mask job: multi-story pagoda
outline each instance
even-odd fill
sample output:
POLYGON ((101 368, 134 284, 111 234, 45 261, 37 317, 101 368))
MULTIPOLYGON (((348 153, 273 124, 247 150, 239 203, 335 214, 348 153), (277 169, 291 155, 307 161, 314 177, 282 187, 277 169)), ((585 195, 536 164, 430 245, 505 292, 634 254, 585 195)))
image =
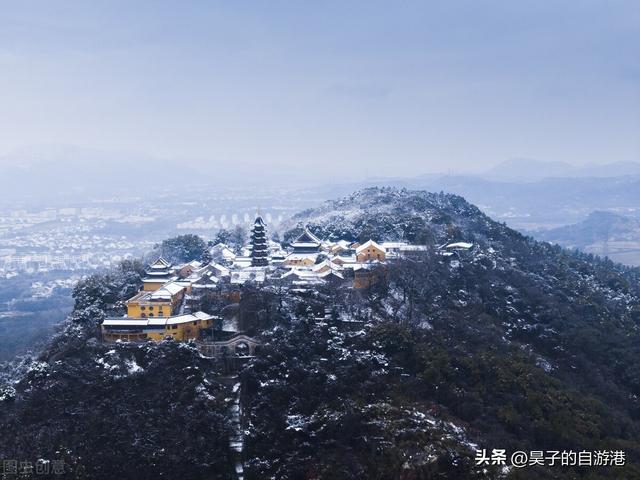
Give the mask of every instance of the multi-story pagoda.
POLYGON ((269 263, 269 250, 266 232, 266 225, 261 217, 258 215, 255 220, 251 232, 251 266, 267 266, 269 263))

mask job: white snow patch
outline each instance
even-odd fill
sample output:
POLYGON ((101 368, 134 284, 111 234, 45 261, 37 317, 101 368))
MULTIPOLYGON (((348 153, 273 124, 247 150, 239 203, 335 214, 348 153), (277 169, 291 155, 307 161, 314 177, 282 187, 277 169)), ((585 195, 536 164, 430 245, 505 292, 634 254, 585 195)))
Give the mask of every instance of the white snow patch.
POLYGON ((145 371, 144 370, 144 369, 138 365, 134 358, 130 359, 132 360, 126 360, 125 362, 127 366, 129 375, 134 374, 145 371))
POLYGON ((301 431, 305 429, 308 419, 302 415, 287 415, 287 425, 286 430, 301 431))

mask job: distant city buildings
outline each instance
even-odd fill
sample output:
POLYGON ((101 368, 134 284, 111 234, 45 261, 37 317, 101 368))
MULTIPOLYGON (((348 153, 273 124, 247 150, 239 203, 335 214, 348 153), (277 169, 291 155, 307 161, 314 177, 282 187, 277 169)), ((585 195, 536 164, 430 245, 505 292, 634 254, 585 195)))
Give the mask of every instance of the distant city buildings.
MULTIPOLYGON (((189 214, 202 208, 208 210, 205 203, 183 201, 169 204, 165 201, 130 199, 118 206, 116 199, 91 206, 69 206, 34 209, 21 208, 0 210, 0 277, 55 271, 80 272, 112 267, 125 258, 139 257, 153 249, 154 245, 166 237, 186 229, 199 231, 204 238, 211 237, 222 228, 232 228, 237 225, 251 226, 252 216, 245 210, 234 209, 233 204, 237 202, 236 197, 215 200, 223 205, 228 201, 230 206, 223 206, 223 213, 197 217, 193 220, 183 221, 189 214)), ((265 223, 272 221, 277 224, 284 218, 283 209, 276 208, 273 213, 268 212, 264 214, 265 223)))

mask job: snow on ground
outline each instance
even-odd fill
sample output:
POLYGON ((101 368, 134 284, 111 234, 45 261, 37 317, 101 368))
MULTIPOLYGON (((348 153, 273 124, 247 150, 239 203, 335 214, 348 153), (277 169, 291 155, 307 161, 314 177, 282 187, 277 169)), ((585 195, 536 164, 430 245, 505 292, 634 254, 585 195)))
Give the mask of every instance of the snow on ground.
POLYGON ((308 418, 302 415, 288 415, 286 420, 287 424, 286 430, 301 431, 305 429, 307 424, 310 420, 308 418))
POLYGON ((108 363, 105 359, 101 357, 96 360, 97 363, 103 366, 105 370, 112 371, 118 369, 118 365, 108 363))
POLYGON ((145 371, 144 370, 144 369, 138 365, 134 358, 127 360, 125 362, 128 368, 128 373, 131 374, 129 375, 145 371))
POLYGON ((244 434, 241 423, 242 409, 240 402, 241 390, 241 383, 237 382, 233 387, 233 393, 236 394, 230 409, 233 434, 229 437, 229 445, 231 449, 237 453, 237 459, 235 465, 235 469, 238 480, 243 480, 244 478, 242 458, 242 454, 244 449, 244 434))
POLYGON ((238 320, 235 316, 231 318, 227 318, 223 319, 222 328, 223 331, 237 332, 238 330, 238 320))
POLYGON ((14 387, 7 385, 3 386, 0 386, 0 402, 14 398, 16 395, 16 391, 14 387))

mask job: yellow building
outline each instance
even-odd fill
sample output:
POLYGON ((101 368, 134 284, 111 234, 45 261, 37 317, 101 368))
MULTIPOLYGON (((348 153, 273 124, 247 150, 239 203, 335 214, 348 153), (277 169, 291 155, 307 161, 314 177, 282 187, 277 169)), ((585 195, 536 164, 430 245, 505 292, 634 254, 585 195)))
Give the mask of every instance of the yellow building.
POLYGON ((199 338, 201 330, 213 326, 214 317, 203 312, 194 312, 196 313, 162 318, 141 318, 135 319, 129 318, 105 319, 101 325, 103 341, 160 341, 169 338, 179 341, 186 341, 199 338))
POLYGON ((341 271, 343 267, 342 268, 342 264, 336 263, 329 259, 327 259, 322 262, 318 264, 313 266, 311 270, 316 273, 323 273, 329 271, 341 271))
POLYGON ((314 253, 291 253, 284 259, 283 265, 288 266, 298 266, 296 267, 305 266, 311 266, 315 264, 318 255, 314 253))
POLYGON ((336 255, 338 256, 331 257, 330 260, 333 264, 337 265, 342 266, 349 264, 353 264, 357 263, 357 261, 355 255, 347 256, 349 257, 342 256, 336 255))
POLYGON ((385 277, 385 272, 381 267, 373 269, 367 268, 361 268, 354 271, 354 281, 353 286, 357 289, 364 289, 368 288, 377 283, 385 277))
POLYGON ((334 243, 333 243, 328 246, 328 253, 331 255, 338 255, 347 251, 351 250, 351 244, 344 240, 340 240, 334 243))
POLYGON ((384 248, 380 245, 372 240, 370 240, 356 248, 356 256, 357 262, 385 261, 386 257, 386 252, 384 248))
POLYGON ((161 317, 169 317, 173 312, 173 305, 171 301, 155 301, 150 298, 153 292, 143 291, 137 294, 133 297, 125 302, 127 307, 127 315, 132 318, 161 317))
POLYGON ((185 287, 174 282, 171 282, 154 291, 141 291, 133 297, 125 302, 128 316, 134 318, 168 317, 175 313, 185 293, 185 287))

